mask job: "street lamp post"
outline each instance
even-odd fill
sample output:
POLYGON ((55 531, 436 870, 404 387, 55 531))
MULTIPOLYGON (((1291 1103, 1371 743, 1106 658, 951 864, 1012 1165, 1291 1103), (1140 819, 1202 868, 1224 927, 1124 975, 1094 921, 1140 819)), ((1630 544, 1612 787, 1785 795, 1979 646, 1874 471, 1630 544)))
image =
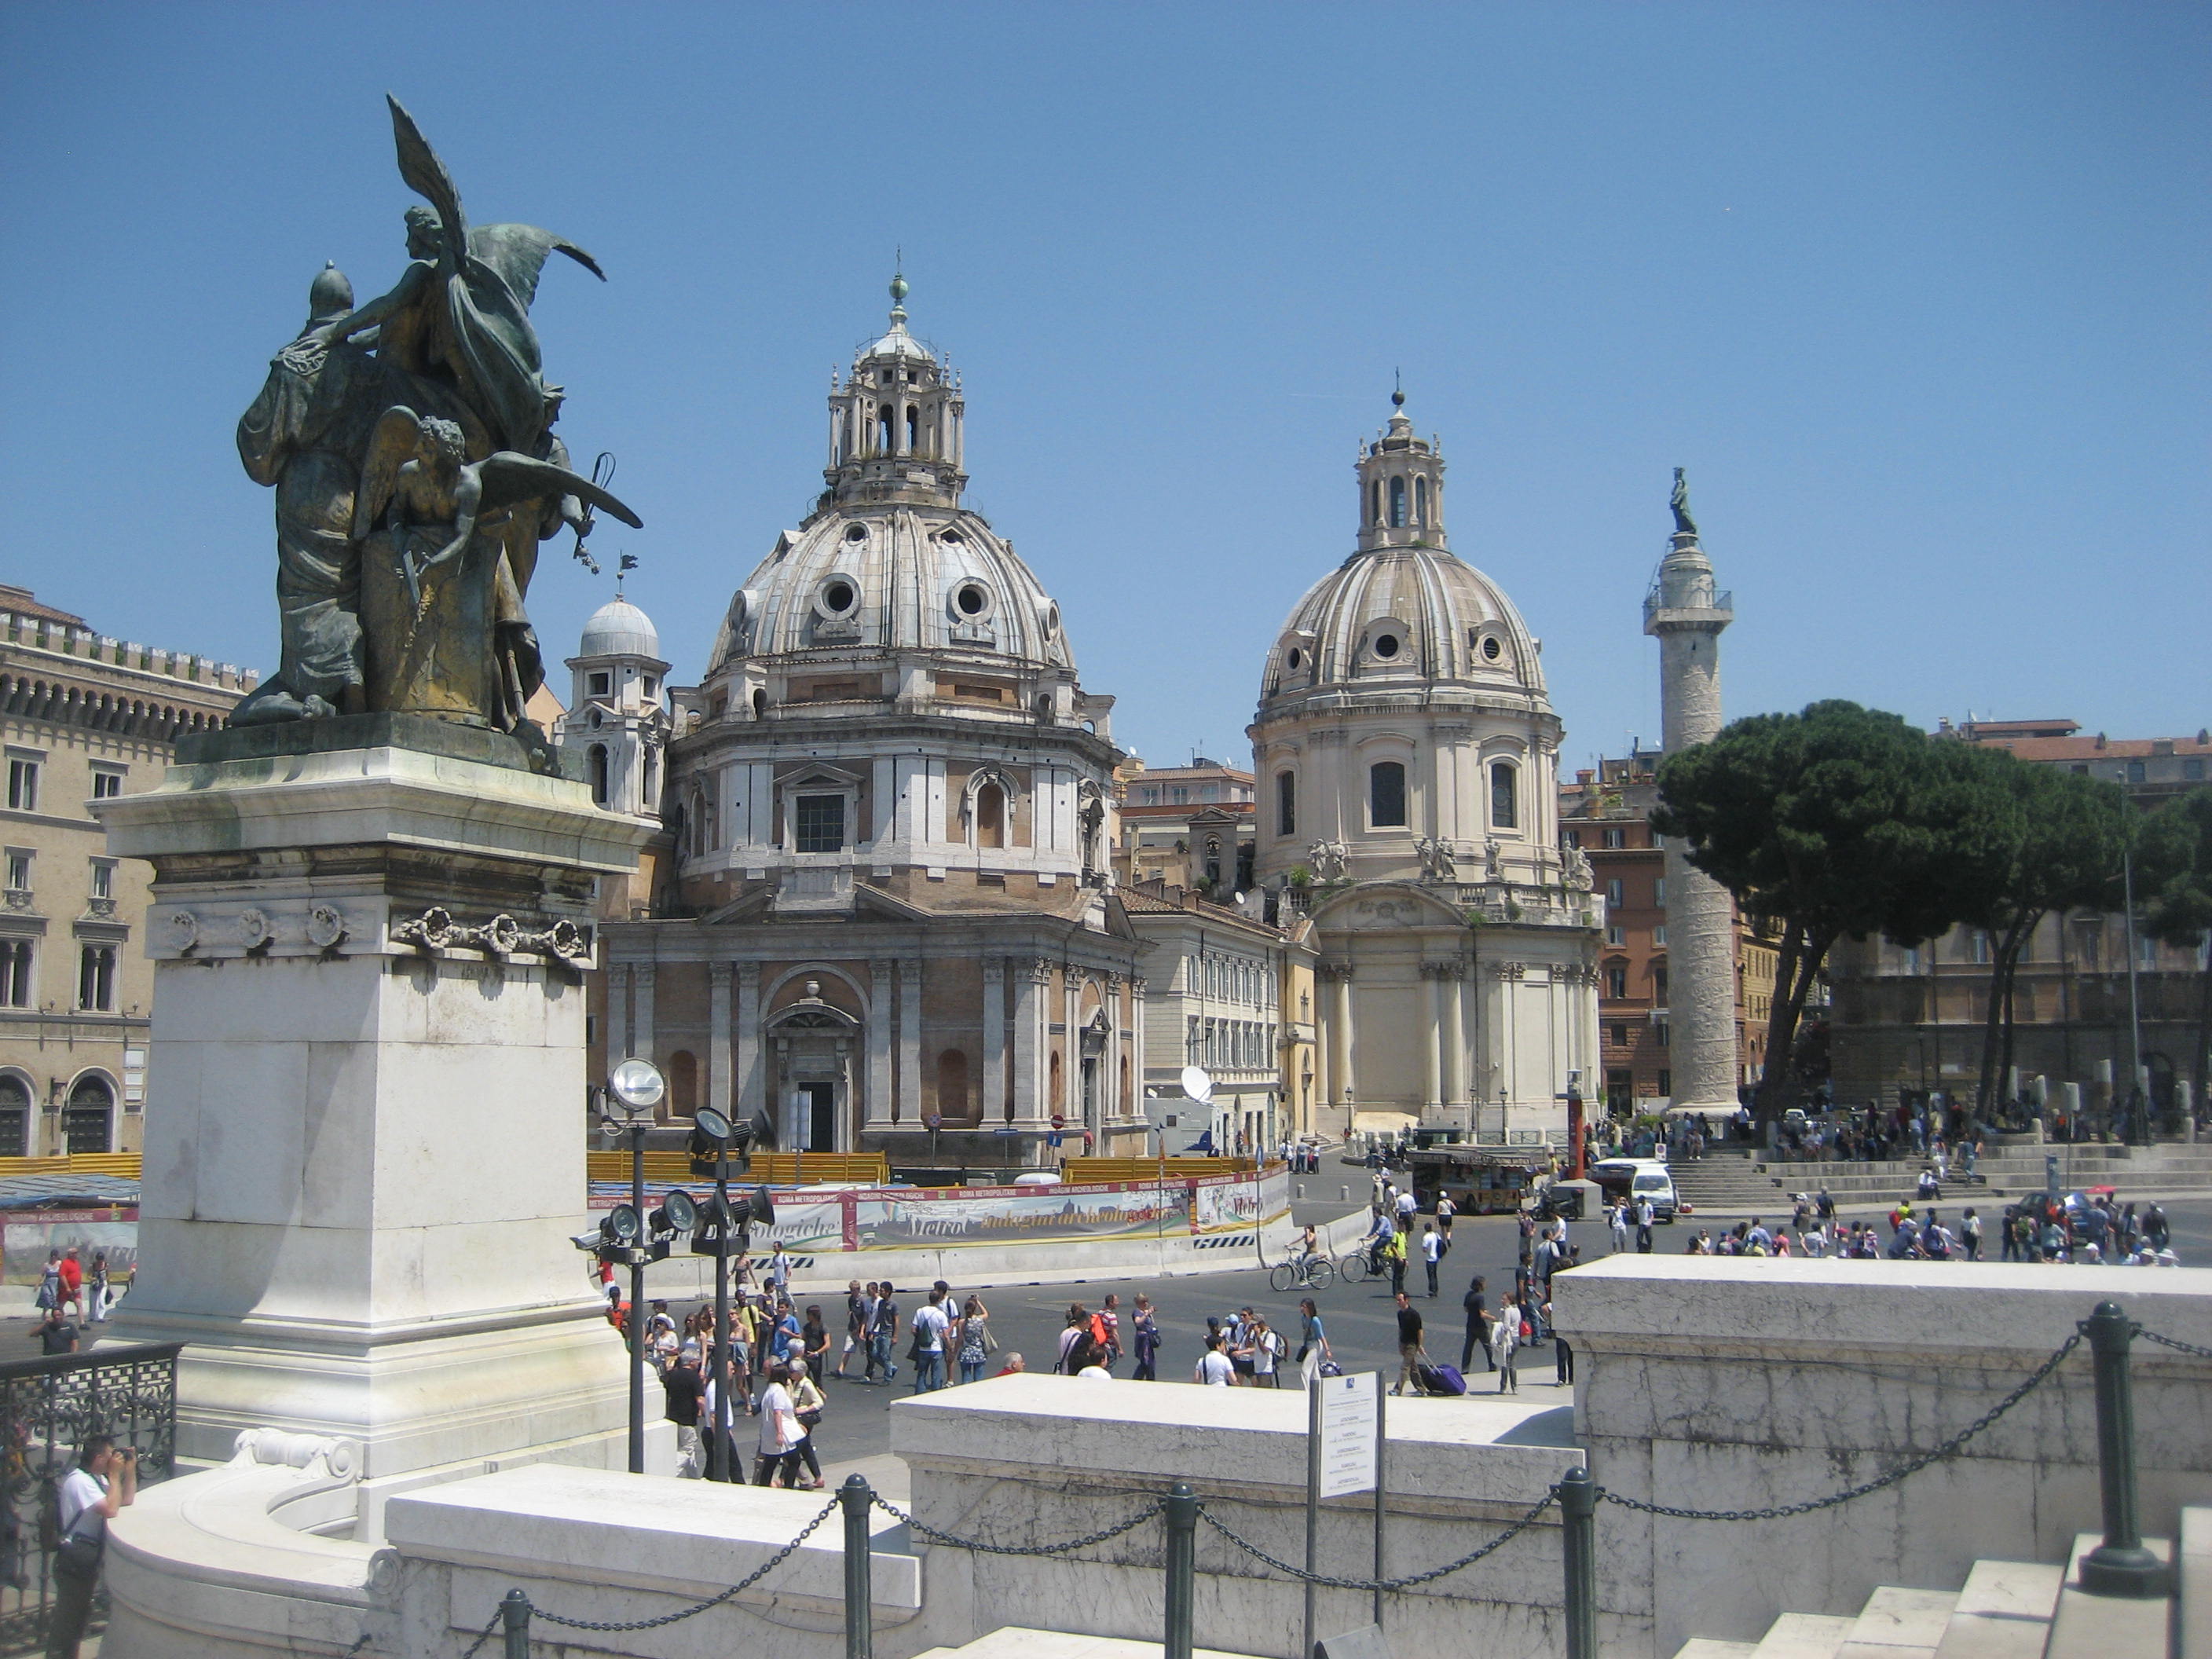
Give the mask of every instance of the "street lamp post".
POLYGON ((639 1223, 638 1234, 626 1242, 625 1255, 630 1275, 630 1309, 627 1332, 629 1370, 628 1468, 632 1474, 644 1473, 644 1376, 645 1352, 644 1276, 650 1253, 643 1241, 644 1195, 643 1155, 645 1133, 666 1091, 664 1077, 650 1061, 631 1057, 617 1066, 609 1079, 609 1093, 623 1109, 619 1116, 611 1108, 602 1124, 609 1133, 629 1133, 631 1153, 631 1208, 639 1223))
MULTIPOLYGON (((2124 933, 2128 959, 2130 1030, 2130 1063, 2127 1141, 2135 1140, 2136 1103, 2142 1080, 2136 944, 2132 883, 2131 849, 2123 846, 2124 933)), ((2147 1100, 2140 1114, 2144 1121, 2144 1141, 2148 1144, 2147 1100)), ((2128 780, 2124 766, 2117 772, 2118 780, 2124 785, 2128 780)))

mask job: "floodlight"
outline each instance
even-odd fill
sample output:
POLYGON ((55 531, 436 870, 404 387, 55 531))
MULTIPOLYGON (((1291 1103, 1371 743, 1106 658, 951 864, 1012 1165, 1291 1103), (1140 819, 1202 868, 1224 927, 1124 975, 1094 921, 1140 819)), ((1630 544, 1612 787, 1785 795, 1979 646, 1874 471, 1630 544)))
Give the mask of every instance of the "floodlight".
POLYGON ((729 1119, 718 1109, 709 1107, 702 1107, 696 1111, 694 1121, 698 1128, 711 1139, 726 1142, 734 1139, 734 1132, 729 1119))
POLYGON ((763 1185, 755 1188, 748 1200, 747 1218, 750 1222, 760 1224, 771 1224, 775 1218, 775 1210, 772 1198, 766 1186, 763 1185))
POLYGON ((603 1224, 603 1227, 613 1242, 627 1246, 635 1243, 643 1231, 642 1219, 636 1206, 626 1203, 615 1206, 603 1224))
POLYGON ((659 1106, 666 1095, 665 1081, 659 1069, 647 1060, 634 1057, 623 1060, 610 1075, 609 1086, 611 1092, 625 1107, 635 1112, 648 1111, 659 1106))
POLYGON ((666 1194, 661 1205, 653 1211, 649 1218, 653 1233, 689 1232, 697 1224, 700 1207, 687 1191, 676 1188, 666 1194))

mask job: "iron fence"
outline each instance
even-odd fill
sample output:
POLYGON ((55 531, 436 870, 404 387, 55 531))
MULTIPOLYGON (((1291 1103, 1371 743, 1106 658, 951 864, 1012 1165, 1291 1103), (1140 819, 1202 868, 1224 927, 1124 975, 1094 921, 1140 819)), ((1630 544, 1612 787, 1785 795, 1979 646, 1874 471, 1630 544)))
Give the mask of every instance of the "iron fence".
MULTIPOLYGON (((0 1656, 42 1653, 53 1589, 54 1515, 58 1489, 86 1436, 101 1432, 137 1450, 142 1483, 164 1479, 173 1473, 177 1362, 181 1343, 120 1345, 82 1353, 0 1362, 0 1656)), ((105 1592, 95 1599, 93 1631, 105 1626, 105 1592)))

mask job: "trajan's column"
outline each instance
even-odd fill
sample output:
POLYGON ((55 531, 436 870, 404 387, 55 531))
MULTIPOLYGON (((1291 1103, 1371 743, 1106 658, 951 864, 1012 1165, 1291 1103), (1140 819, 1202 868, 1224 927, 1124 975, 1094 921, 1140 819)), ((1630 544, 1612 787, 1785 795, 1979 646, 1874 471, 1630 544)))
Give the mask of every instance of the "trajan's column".
MULTIPOLYGON (((1727 890, 1688 863, 1677 840, 1670 837, 1665 850, 1673 1104, 1730 1111, 1737 1105, 1734 908, 1727 890)), ((1711 739, 1722 727, 1718 638, 1733 619, 1732 594, 1716 592, 1713 572, 1690 514, 1684 472, 1677 468, 1672 504, 1676 527, 1644 605, 1644 632, 1660 640, 1663 745, 1668 755, 1711 739)))

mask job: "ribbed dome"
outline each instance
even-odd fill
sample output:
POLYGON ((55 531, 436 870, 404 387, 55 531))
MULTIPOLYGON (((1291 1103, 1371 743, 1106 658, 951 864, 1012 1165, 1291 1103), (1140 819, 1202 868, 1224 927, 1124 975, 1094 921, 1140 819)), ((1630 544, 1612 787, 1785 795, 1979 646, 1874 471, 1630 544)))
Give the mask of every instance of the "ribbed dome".
POLYGON ((1513 605, 1491 580, 1447 550, 1425 546, 1389 546, 1357 553, 1313 586, 1295 606, 1266 663, 1261 698, 1339 688, 1367 691, 1440 683, 1544 696, 1545 686, 1534 642, 1513 605))
POLYGON ((579 656, 631 655, 658 659, 660 647, 656 628, 644 611, 623 598, 617 597, 599 609, 587 621, 580 636, 579 656))
POLYGON ((823 511, 799 531, 787 533, 734 599, 713 655, 717 669, 730 657, 847 649, 915 649, 994 655, 1062 667, 1073 666, 1056 606, 1024 562, 974 514, 958 507, 859 503, 823 511))

